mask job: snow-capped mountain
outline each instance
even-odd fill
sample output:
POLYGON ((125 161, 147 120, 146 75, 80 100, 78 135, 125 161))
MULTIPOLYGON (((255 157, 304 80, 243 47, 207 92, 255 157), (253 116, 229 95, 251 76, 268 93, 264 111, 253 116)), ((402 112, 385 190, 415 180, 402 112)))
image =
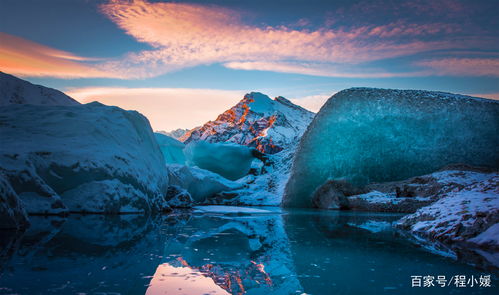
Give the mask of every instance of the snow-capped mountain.
POLYGON ((185 135, 189 130, 190 129, 183 129, 179 128, 174 130, 168 131, 155 131, 158 133, 166 135, 173 138, 178 139, 185 135))
POLYGON ((29 82, 8 74, 0 72, 0 106, 5 106, 15 104, 49 105, 53 106, 58 105, 66 106, 79 105, 77 101, 68 96, 62 92, 55 89, 33 84, 29 82))
POLYGON ((315 114, 294 104, 285 98, 280 96, 272 99, 262 93, 254 92, 245 95, 243 99, 233 107, 223 113, 214 121, 210 121, 200 127, 197 127, 187 132, 180 140, 187 144, 193 141, 204 140, 210 142, 231 142, 243 145, 254 147, 262 152, 271 154, 276 153, 282 150, 298 139, 303 133, 315 114))

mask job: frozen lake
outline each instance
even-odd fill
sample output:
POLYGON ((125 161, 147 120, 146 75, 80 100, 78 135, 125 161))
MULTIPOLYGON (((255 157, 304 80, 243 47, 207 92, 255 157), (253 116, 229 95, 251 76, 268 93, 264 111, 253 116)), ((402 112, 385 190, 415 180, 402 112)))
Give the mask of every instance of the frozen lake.
POLYGON ((137 215, 106 216, 102 215, 73 215, 66 219, 55 217, 32 217, 32 226, 26 233, 18 235, 7 231, 0 232, 0 294, 267 294, 495 294, 498 287, 478 287, 480 276, 492 275, 492 285, 497 285, 497 273, 472 267, 448 257, 439 256, 412 243, 392 229, 390 224, 401 215, 303 210, 280 211, 276 208, 240 209, 233 207, 208 206, 189 211, 178 211, 173 214, 145 218, 137 215), (425 276, 434 276, 433 287, 411 287, 419 278, 410 276, 421 276, 421 285, 425 276), (466 287, 457 287, 453 277, 457 276, 466 276, 466 287))

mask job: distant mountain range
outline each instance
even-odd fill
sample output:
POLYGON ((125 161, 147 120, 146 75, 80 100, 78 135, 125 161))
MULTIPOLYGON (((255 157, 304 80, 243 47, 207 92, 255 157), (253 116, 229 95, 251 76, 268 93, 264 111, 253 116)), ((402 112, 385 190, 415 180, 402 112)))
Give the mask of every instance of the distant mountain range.
POLYGON ((180 128, 170 131, 166 131, 160 130, 162 131, 155 131, 158 133, 166 135, 173 138, 178 139, 182 137, 184 135, 189 131, 189 129, 185 129, 180 128))

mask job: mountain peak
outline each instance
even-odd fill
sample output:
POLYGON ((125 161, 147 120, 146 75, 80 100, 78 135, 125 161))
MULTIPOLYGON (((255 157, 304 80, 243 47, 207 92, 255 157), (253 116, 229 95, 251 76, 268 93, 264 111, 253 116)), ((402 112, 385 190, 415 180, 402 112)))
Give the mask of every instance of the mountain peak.
POLYGON ((187 144, 192 141, 204 140, 210 142, 230 142, 255 147, 260 151, 266 153, 275 153, 284 149, 293 142, 294 139, 302 134, 312 119, 315 114, 298 106, 283 97, 279 96, 273 99, 266 95, 258 92, 250 92, 244 96, 240 102, 217 117, 216 121, 210 121, 200 127, 195 128, 187 132, 180 140, 187 144))

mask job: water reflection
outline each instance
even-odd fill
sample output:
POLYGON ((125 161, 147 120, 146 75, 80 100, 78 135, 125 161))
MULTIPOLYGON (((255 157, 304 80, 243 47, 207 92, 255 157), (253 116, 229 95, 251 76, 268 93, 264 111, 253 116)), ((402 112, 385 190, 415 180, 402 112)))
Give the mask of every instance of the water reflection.
POLYGON ((37 294, 75 294, 82 293, 95 294, 99 292, 115 292, 123 294, 143 294, 149 279, 141 278, 152 273, 161 261, 164 239, 160 233, 158 218, 145 218, 134 215, 114 216, 90 215, 86 216, 72 216, 66 220, 54 217, 32 217, 32 225, 27 232, 20 234, 18 248, 7 258, 0 279, 0 293, 37 294))
MULTIPOLYGON (((295 273, 292 259, 280 212, 274 214, 237 216, 218 214, 193 214, 189 219, 167 229, 167 241, 165 249, 165 262, 171 267, 186 267, 200 273, 209 278, 229 294, 243 294, 247 293, 260 294, 288 294, 297 292, 301 293, 301 287, 295 273)), ((150 285, 154 287, 154 282, 150 285)))
MULTIPOLYGON (((370 214, 317 211, 276 212, 268 214, 243 214, 193 213, 189 211, 178 211, 171 215, 151 217, 132 215, 113 216, 91 215, 75 215, 67 219, 57 218, 33 217, 33 225, 26 233, 0 232, 1 258, 0 294, 146 294, 150 295, 171 294, 373 294, 381 293, 402 294, 461 294, 495 294, 496 288, 480 289, 476 287, 462 290, 452 286, 446 288, 416 289, 410 287, 410 275, 475 275, 486 274, 472 267, 431 253, 415 246, 392 230, 391 223, 401 217, 396 215, 370 214)), ((497 284, 497 277, 493 275, 493 283, 497 284)))

